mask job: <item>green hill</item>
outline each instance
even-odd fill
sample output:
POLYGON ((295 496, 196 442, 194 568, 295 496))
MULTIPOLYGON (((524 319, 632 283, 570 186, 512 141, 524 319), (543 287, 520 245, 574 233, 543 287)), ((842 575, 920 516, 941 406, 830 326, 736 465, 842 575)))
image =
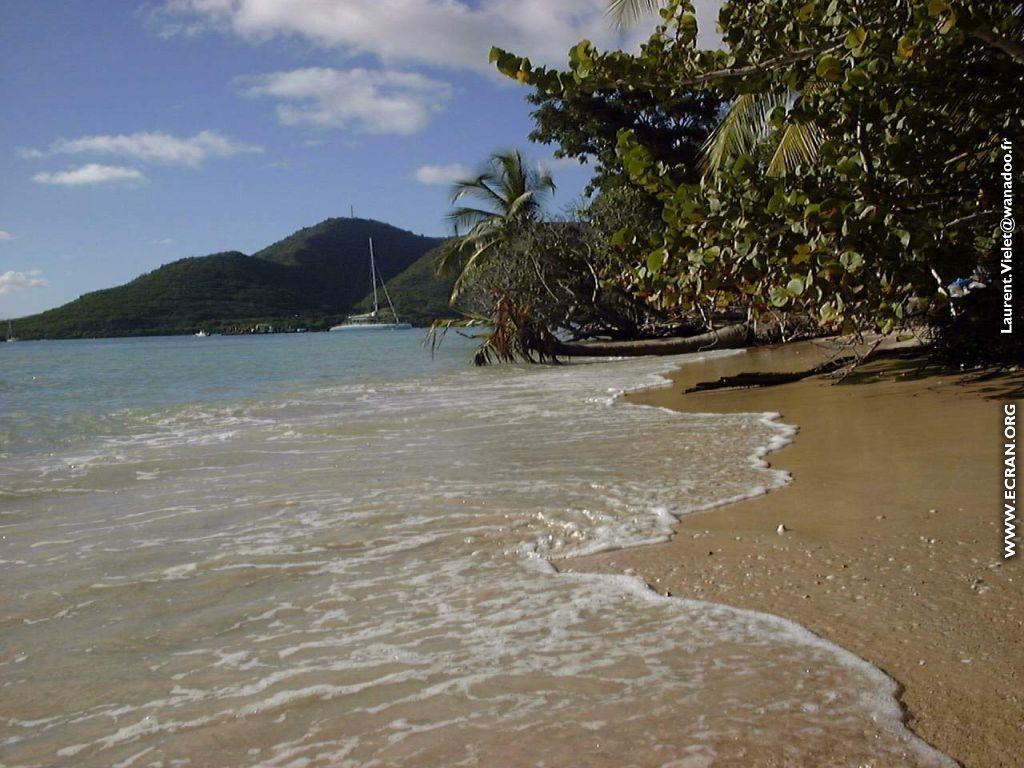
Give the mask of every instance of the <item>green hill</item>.
POLYGON ((304 229, 254 254, 253 258, 285 266, 293 270, 294 286, 310 303, 326 313, 346 314, 371 288, 368 244, 369 237, 373 239, 376 268, 384 282, 396 276, 430 250, 442 243, 441 239, 417 235, 374 220, 333 218, 304 229))
POLYGON ((14 321, 14 334, 22 339, 92 337, 191 333, 201 328, 210 332, 244 330, 262 322, 280 328, 325 328, 343 318, 370 290, 368 239, 373 238, 376 264, 402 314, 419 325, 445 313, 448 282, 435 278, 427 254, 442 242, 439 238, 423 237, 374 220, 333 218, 301 230, 251 256, 232 252, 183 259, 163 266, 121 286, 89 293, 61 307, 14 321))
POLYGON ((286 270, 279 265, 256 261, 237 251, 201 257, 184 259, 162 267, 119 287, 92 292, 58 308, 15 321, 16 335, 22 338, 90 337, 192 332, 209 324, 236 321, 246 318, 287 315, 300 299, 289 288, 286 270))

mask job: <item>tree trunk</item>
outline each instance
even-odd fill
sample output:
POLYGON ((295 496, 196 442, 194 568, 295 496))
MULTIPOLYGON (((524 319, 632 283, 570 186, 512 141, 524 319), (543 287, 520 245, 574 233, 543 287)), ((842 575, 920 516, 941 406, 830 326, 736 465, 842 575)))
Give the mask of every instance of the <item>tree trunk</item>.
POLYGON ((623 357, 665 355, 671 355, 716 349, 727 349, 744 347, 749 344, 749 329, 744 323, 725 327, 711 332, 688 337, 674 337, 628 341, 611 341, 576 343, 556 343, 551 351, 555 355, 565 357, 575 356, 594 357, 623 357))

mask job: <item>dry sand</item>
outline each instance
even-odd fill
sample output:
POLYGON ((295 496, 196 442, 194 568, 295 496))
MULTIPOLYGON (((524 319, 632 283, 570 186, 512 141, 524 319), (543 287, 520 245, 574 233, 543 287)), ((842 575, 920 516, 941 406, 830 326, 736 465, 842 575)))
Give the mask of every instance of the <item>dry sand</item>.
POLYGON ((778 348, 760 348, 729 358, 681 368, 668 388, 631 395, 630 402, 703 412, 772 411, 800 429, 793 444, 768 457, 774 466, 792 472, 792 483, 766 495, 684 518, 667 544, 605 553, 560 563, 562 569, 609 572, 632 569, 661 593, 702 599, 785 616, 872 662, 904 686, 902 698, 912 730, 968 767, 1024 766, 1024 606, 1022 558, 1002 561, 1002 401, 1024 397, 1024 373, 992 377, 943 374, 924 369, 921 359, 886 360, 866 365, 840 386, 820 377, 775 387, 680 394, 694 383, 749 370, 806 370, 832 353, 822 341, 778 348))

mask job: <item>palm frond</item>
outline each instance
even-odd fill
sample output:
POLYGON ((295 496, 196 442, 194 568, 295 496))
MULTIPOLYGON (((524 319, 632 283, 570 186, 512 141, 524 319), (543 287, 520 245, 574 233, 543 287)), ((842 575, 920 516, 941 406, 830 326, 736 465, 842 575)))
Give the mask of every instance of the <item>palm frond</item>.
POLYGON ((529 187, 530 173, 519 150, 512 151, 496 154, 492 160, 502 180, 504 189, 510 200, 529 187))
POLYGON ((507 202, 500 192, 502 185, 500 176, 488 172, 471 179, 456 182, 452 189, 451 202, 454 204, 464 197, 472 197, 489 203, 500 210, 507 202))
POLYGON ((774 176, 780 176, 792 171, 800 164, 813 162, 817 158, 819 149, 824 139, 824 135, 818 127, 812 123, 791 123, 786 127, 781 136, 766 170, 767 175, 774 176))
POLYGON ((607 9, 608 14, 617 28, 621 28, 632 25, 645 15, 655 14, 665 4, 660 0, 610 0, 607 9))
POLYGON ((769 117, 772 111, 777 107, 785 104, 787 94, 783 93, 768 92, 762 93, 743 94, 734 101, 719 124, 708 138, 702 150, 701 164, 704 176, 713 175, 728 163, 743 154, 750 152, 756 144, 767 136, 770 130, 769 117))
POLYGON ((540 195, 541 191, 536 189, 524 192, 511 202, 505 217, 510 220, 523 219, 532 219, 539 211, 541 207, 540 195))
POLYGON ((449 302, 454 305, 468 282, 479 268, 483 267, 489 257, 496 248, 499 242, 496 238, 477 243, 472 253, 462 266, 460 273, 453 286, 449 302))
POLYGON ((454 238, 445 242, 441 248, 435 260, 434 264, 435 272, 439 275, 449 274, 457 269, 463 257, 465 241, 459 238, 454 238))
POLYGON ((476 176, 469 178, 456 181, 452 186, 451 199, 453 203, 463 196, 468 195, 475 195, 480 187, 493 178, 492 174, 488 171, 484 171, 476 176))
POLYGON ((454 209, 446 215, 446 219, 452 226, 457 236, 465 230, 470 230, 482 221, 489 220, 497 215, 495 211, 486 209, 463 206, 454 209))

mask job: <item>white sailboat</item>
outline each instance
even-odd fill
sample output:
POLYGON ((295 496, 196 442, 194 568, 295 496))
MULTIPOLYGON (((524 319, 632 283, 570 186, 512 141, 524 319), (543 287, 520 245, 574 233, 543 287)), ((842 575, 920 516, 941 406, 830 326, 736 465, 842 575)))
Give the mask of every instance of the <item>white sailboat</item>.
POLYGON ((375 265, 372 237, 369 241, 369 248, 374 310, 368 313, 349 316, 343 323, 331 327, 329 331, 382 330, 396 330, 413 328, 411 324, 400 321, 383 280, 378 278, 375 265), (388 321, 381 319, 377 285, 378 281, 386 299, 393 321, 388 321))
POLYGON ((9 320, 7 333, 6 342, 15 342, 19 339, 13 334, 13 330, 12 321, 9 320))

